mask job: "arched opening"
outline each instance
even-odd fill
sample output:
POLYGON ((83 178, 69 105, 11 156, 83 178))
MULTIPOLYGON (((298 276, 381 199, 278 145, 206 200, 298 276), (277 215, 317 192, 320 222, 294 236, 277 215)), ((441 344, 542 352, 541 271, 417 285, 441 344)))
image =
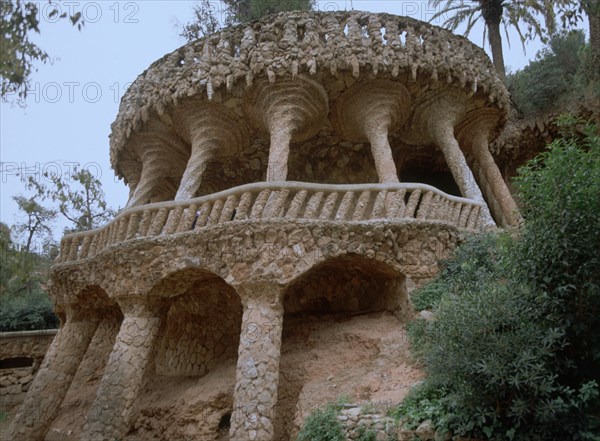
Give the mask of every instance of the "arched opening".
POLYGON ((152 291, 168 296, 163 307, 163 321, 155 349, 152 366, 137 405, 137 416, 132 425, 136 428, 135 435, 141 439, 186 439, 193 435, 196 439, 228 439, 228 432, 225 427, 233 408, 233 394, 235 383, 235 372, 242 314, 242 306, 237 292, 221 278, 211 273, 199 270, 184 270, 163 279, 152 291))
POLYGON ((288 440, 294 438, 300 425, 311 409, 345 395, 354 401, 375 399, 381 379, 398 366, 402 357, 394 358, 397 344, 391 342, 402 339, 403 330, 402 321, 410 310, 404 275, 388 265, 375 260, 355 255, 347 255, 329 260, 315 267, 296 280, 286 291, 284 299, 284 319, 278 400, 276 411, 276 439, 288 440), (387 356, 395 360, 386 367, 387 356))

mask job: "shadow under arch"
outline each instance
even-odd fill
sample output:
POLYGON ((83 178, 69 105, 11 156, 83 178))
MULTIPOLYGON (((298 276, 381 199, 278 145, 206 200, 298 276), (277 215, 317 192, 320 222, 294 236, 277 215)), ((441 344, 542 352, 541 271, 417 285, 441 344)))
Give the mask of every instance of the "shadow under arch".
POLYGON ((190 425, 196 425, 194 435, 200 439, 216 439, 222 434, 228 433, 229 416, 233 408, 233 393, 235 385, 235 373, 242 318, 242 305, 238 293, 224 279, 209 271, 199 268, 188 268, 170 273, 155 284, 148 295, 162 298, 162 325, 155 347, 146 384, 137 404, 137 435, 142 439, 162 436, 167 439, 182 439, 189 435, 190 425))
MULTIPOLYGON (((304 411, 301 407, 307 393, 305 389, 307 382, 327 384, 330 374, 346 366, 335 366, 340 363, 337 352, 352 352, 354 339, 359 340, 354 333, 357 325, 362 329, 382 321, 387 325, 399 326, 412 313, 406 287, 407 278, 389 264, 357 254, 347 254, 328 259, 309 269, 291 283, 283 295, 284 314, 278 397, 276 409, 276 439, 286 440, 293 439, 298 421, 304 411)), ((376 357, 378 352, 377 346, 371 343, 364 345, 359 344, 354 363, 362 363, 361 357, 376 357)), ((333 392, 322 389, 322 403, 311 402, 313 406, 337 399, 339 395, 348 392, 343 390, 333 392)))
POLYGON ((409 311, 409 305, 406 293, 406 277, 390 265, 375 259, 355 254, 348 254, 328 259, 307 270, 295 279, 289 286, 284 295, 284 311, 287 316, 303 314, 356 313, 387 310, 403 319, 409 311))

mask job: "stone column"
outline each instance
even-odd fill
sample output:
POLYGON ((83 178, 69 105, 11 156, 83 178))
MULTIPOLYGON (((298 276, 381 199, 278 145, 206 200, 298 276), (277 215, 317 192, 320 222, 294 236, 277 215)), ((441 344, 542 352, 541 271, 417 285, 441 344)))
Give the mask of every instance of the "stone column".
POLYGON ((495 226, 486 202, 454 134, 454 129, 460 118, 466 110, 467 96, 465 92, 455 89, 447 89, 443 88, 433 90, 422 95, 416 104, 413 119, 413 126, 415 130, 435 143, 442 152, 455 181, 464 197, 483 203, 482 214, 485 226, 495 226))
POLYGON ((171 134, 155 130, 133 134, 127 147, 137 152, 142 164, 140 177, 130 198, 127 203, 126 208, 170 199, 174 197, 189 157, 189 148, 177 137, 171 134))
POLYGON ((47 352, 40 368, 30 387, 17 415, 8 430, 14 441, 32 441, 43 440, 62 403, 98 325, 98 318, 94 316, 85 314, 81 311, 69 308, 66 312, 66 319, 59 330, 47 352))
POLYGON ((124 318, 111 353, 94 402, 87 417, 80 440, 85 441, 99 441, 119 439, 127 432, 131 420, 133 405, 142 387, 160 328, 161 322, 160 302, 146 299, 129 299, 119 301, 123 311, 124 318))
POLYGON ((489 150, 489 137, 498 123, 499 116, 497 110, 488 108, 481 108, 469 112, 456 130, 458 138, 461 144, 471 151, 473 169, 478 171, 480 184, 488 201, 493 200, 497 207, 494 211, 494 205, 490 204, 495 217, 501 221, 502 226, 511 227, 518 226, 522 219, 518 208, 489 150))
POLYGON ((306 140, 317 134, 328 116, 328 102, 327 93, 320 84, 307 77, 301 75, 294 79, 281 79, 272 83, 265 81, 259 82, 250 95, 245 106, 248 118, 256 128, 269 134, 270 138, 269 162, 267 172, 267 181, 283 181, 287 179, 290 142, 298 142, 306 140))
POLYGON ((191 144, 191 154, 174 200, 186 200, 194 197, 200 187, 205 169, 214 160, 219 157, 226 161, 228 156, 239 155, 249 140, 249 134, 246 126, 239 117, 225 106, 202 101, 195 100, 177 108, 174 117, 174 123, 178 132, 187 143, 191 144))
POLYGON ((411 104, 410 92, 402 85, 395 82, 384 80, 375 80, 367 83, 359 83, 348 90, 337 100, 332 113, 332 123, 335 128, 344 138, 354 142, 360 142, 369 141, 379 181, 383 183, 398 183, 399 179, 388 138, 389 134, 397 130, 404 125, 410 112, 411 104))
POLYGON ((238 356, 234 397, 234 408, 231 419, 230 439, 234 441, 271 441, 274 435, 274 411, 277 400, 281 338, 283 322, 283 308, 282 303, 283 287, 275 284, 240 285, 237 289, 241 297, 244 308, 238 356))

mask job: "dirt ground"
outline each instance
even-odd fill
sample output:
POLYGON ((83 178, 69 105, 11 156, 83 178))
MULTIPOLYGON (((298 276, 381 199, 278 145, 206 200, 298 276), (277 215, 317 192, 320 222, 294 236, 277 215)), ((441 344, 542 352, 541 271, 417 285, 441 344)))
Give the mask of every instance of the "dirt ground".
MULTIPOLYGON (((396 405, 412 386, 423 378, 423 373, 410 359, 408 344, 403 327, 393 314, 384 312, 351 315, 287 316, 284 323, 278 404, 276 410, 276 440, 293 440, 302 422, 314 408, 342 398, 351 403, 373 402, 379 405, 396 405)), ((203 377, 178 377, 156 376, 150 378, 139 400, 133 429, 124 439, 129 441, 176 440, 227 440, 232 406, 235 380, 235 360, 231 359, 222 363, 203 377)), ((76 399, 62 409, 48 436, 46 441, 67 441, 77 439, 83 419, 74 416, 74 405, 83 411, 93 399, 93 388, 85 388, 76 399)))

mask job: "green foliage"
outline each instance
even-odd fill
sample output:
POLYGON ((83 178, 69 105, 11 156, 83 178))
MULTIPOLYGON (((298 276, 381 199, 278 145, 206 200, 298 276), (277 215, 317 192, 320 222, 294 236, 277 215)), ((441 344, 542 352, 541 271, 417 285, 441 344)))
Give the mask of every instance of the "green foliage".
POLYGON ((312 10, 315 1, 309 0, 222 0, 227 6, 229 13, 227 20, 227 24, 233 24, 255 20, 267 15, 285 11, 304 10, 312 10))
POLYGON ((193 20, 181 26, 180 36, 184 37, 187 41, 192 41, 215 32, 220 29, 221 24, 230 25, 238 24, 243 22, 255 20, 267 15, 285 11, 304 10, 312 10, 314 6, 314 0, 223 0, 224 10, 218 10, 215 3, 208 0, 201 0, 193 7, 193 12, 194 16, 193 20))
POLYGON ((441 262, 442 270, 436 279, 413 293, 411 298, 414 308, 418 311, 429 309, 435 309, 443 296, 450 293, 457 295, 466 287, 476 287, 496 271, 498 257, 496 252, 503 247, 502 242, 506 240, 504 236, 497 236, 491 235, 469 237, 463 245, 457 249, 454 258, 441 262))
MULTIPOLYGON (((40 2, 16 0, 2 1, 0 3, 0 48, 0 75, 1 79, 0 96, 5 101, 10 101, 9 96, 15 95, 16 101, 22 104, 26 98, 29 85, 29 79, 36 62, 48 63, 50 56, 30 39, 32 33, 40 33, 40 13, 38 9, 40 2)), ((83 23, 81 19, 81 12, 69 16, 63 12, 58 18, 67 18, 80 29, 83 23)), ((54 8, 49 12, 48 17, 58 16, 59 8, 54 8)))
POLYGON ((29 253, 35 238, 42 240, 51 236, 51 223, 56 216, 56 212, 46 208, 39 204, 34 197, 27 198, 20 195, 13 197, 24 220, 13 226, 14 231, 19 235, 25 235, 25 252, 29 253))
POLYGON ((518 181, 525 221, 520 237, 490 235, 469 240, 446 265, 433 287, 442 294, 434 303, 435 321, 412 324, 409 333, 415 347, 419 344, 428 375, 425 385, 413 392, 396 411, 396 415, 414 427, 428 418, 441 430, 451 430, 455 434, 495 440, 544 440, 548 439, 597 440, 600 427, 600 258, 600 140, 592 126, 585 127, 583 136, 577 137, 573 118, 563 118, 557 122, 564 130, 563 137, 552 144, 547 152, 522 169, 518 181))
POLYGON ((423 421, 430 420, 434 426, 439 428, 447 425, 445 421, 449 418, 452 418, 453 413, 444 400, 449 391, 446 387, 433 386, 430 382, 424 382, 413 387, 407 396, 400 405, 391 409, 387 415, 393 418, 401 425, 408 430, 415 430, 423 421))
POLYGON ((343 428, 337 419, 340 410, 340 406, 335 404, 329 404, 324 408, 319 408, 312 412, 306 420, 302 429, 298 435, 297 441, 344 441, 345 439, 343 428))
POLYGON ((360 426, 358 429, 358 436, 357 440, 360 441, 376 441, 377 437, 377 435, 375 431, 371 429, 367 429, 365 426, 360 426))
POLYGON ((525 115, 535 115, 552 109, 581 97, 586 93, 588 88, 592 90, 588 93, 594 93, 594 84, 589 85, 592 78, 592 72, 598 68, 591 66, 590 46, 585 44, 585 36, 582 30, 557 34, 551 39, 548 46, 537 54, 536 59, 523 69, 508 77, 507 82, 513 102, 518 110, 525 115))
POLYGON ((0 296, 0 332, 32 330, 57 328, 59 324, 58 317, 54 314, 52 301, 46 293, 40 290, 36 290, 32 292, 19 295, 4 295, 0 296))
POLYGON ((498 0, 459 2, 452 0, 430 0, 429 4, 439 10, 430 21, 442 17, 446 18, 442 25, 455 32, 461 24, 466 22, 465 36, 468 35, 479 19, 483 18, 487 28, 490 20, 498 19, 506 29, 513 27, 517 32, 523 45, 535 37, 544 37, 547 32, 539 21, 539 16, 544 17, 549 31, 553 29, 553 14, 552 1, 541 2, 537 1, 506 1, 498 0))
POLYGON ((600 137, 594 126, 585 126, 583 139, 579 139, 572 128, 578 122, 569 116, 556 121, 563 131, 563 137, 551 144, 549 150, 521 168, 516 182, 523 199, 523 215, 526 220, 522 238, 516 250, 521 278, 531 280, 539 294, 545 313, 565 332, 568 345, 560 352, 557 368, 562 380, 569 384, 579 384, 586 379, 593 379, 600 385, 600 252, 600 150, 600 137))
POLYGON ((430 341, 429 335, 427 330, 428 326, 428 322, 424 319, 418 318, 406 324, 405 326, 408 338, 411 343, 411 350, 412 354, 417 360, 421 359, 426 352, 430 341))
POLYGON ((524 51, 526 42, 538 36, 543 39, 554 31, 554 3, 561 0, 484 0, 466 1, 444 0, 429 0, 429 5, 437 10, 430 21, 434 21, 440 17, 444 19, 443 26, 455 32, 464 22, 466 24, 465 37, 469 34, 478 21, 483 20, 484 24, 483 41, 487 37, 492 50, 494 64, 499 74, 504 77, 504 65, 500 26, 502 24, 508 39, 508 28, 514 28, 521 41, 524 51), (545 19, 545 28, 540 21, 540 16, 545 19))
POLYGON ((44 174, 44 180, 49 181, 51 185, 46 185, 43 181, 30 176, 27 182, 28 188, 35 190, 37 198, 58 203, 58 212, 71 222, 73 226, 66 231, 69 232, 84 231, 97 228, 114 217, 114 212, 106 203, 100 180, 93 175, 89 170, 84 169, 80 170, 74 169, 70 175, 66 176, 59 174, 44 174))
POLYGON ((28 252, 11 241, 10 231, 6 225, 0 224, 2 235, 2 246, 0 258, 0 332, 54 328, 58 326, 58 320, 53 311, 53 305, 43 288, 44 282, 47 278, 46 273, 54 256, 52 248, 47 248, 40 253, 28 252))

